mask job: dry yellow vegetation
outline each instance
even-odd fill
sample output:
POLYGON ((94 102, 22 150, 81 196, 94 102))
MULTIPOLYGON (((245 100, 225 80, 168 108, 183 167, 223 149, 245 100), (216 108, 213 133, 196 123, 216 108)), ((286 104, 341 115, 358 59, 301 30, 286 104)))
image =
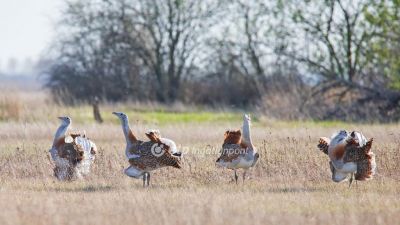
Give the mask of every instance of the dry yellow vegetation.
MULTIPOLYGON (((131 114, 131 126, 142 139, 147 129, 158 128, 163 136, 173 139, 185 154, 183 169, 164 168, 152 173, 152 186, 143 189, 141 180, 132 179, 123 174, 123 170, 128 164, 124 154, 125 146, 121 128, 116 118, 104 116, 105 122, 100 125, 90 121, 73 121, 73 130, 86 130, 87 135, 97 143, 99 154, 91 175, 85 181, 59 182, 52 175, 52 166, 47 153, 58 125, 57 116, 71 113, 72 117, 84 114, 90 117, 91 107, 72 108, 53 105, 42 92, 34 98, 29 94, 20 94, 21 111, 18 120, 0 120, 0 224, 278 224, 399 224, 400 202, 400 158, 399 153, 400 133, 398 124, 381 125, 337 124, 320 125, 308 122, 285 122, 265 120, 261 117, 254 124, 253 139, 261 157, 258 164, 251 171, 245 183, 234 184, 232 171, 216 167, 215 162, 226 128, 240 128, 241 120, 191 122, 187 121, 155 124, 134 118, 135 114, 131 114), (372 181, 360 182, 348 189, 348 183, 335 183, 331 182, 327 156, 316 149, 319 136, 327 136, 341 128, 363 131, 366 136, 375 138, 373 150, 377 157, 377 174, 372 181)), ((119 108, 129 111, 129 105, 103 106, 103 116, 119 108)))

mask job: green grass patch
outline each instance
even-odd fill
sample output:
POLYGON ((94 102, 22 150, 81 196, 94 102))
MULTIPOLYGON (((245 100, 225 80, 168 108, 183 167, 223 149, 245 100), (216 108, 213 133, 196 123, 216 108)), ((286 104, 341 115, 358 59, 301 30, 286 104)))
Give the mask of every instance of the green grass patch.
POLYGON ((291 121, 277 120, 273 120, 271 121, 262 121, 263 124, 270 125, 274 127, 298 128, 303 127, 313 128, 318 127, 326 128, 335 127, 339 127, 343 129, 351 128, 358 123, 352 123, 341 121, 329 120, 325 121, 311 120, 302 120, 294 121, 296 120, 291 121))
MULTIPOLYGON (((236 123, 241 124, 243 112, 239 111, 229 111, 198 108, 170 108, 163 106, 152 106, 128 105, 103 105, 101 108, 101 114, 105 123, 119 124, 118 119, 111 113, 114 111, 121 111, 127 114, 132 122, 137 121, 147 124, 156 124, 161 125, 183 123, 236 123)), ((21 118, 22 121, 30 123, 35 122, 53 121, 58 124, 57 116, 70 116, 75 124, 90 124, 95 123, 92 106, 88 105, 81 105, 73 107, 60 106, 47 108, 30 116, 21 118)), ((268 118, 258 113, 253 113, 249 112, 252 117, 252 121, 255 126, 261 126, 284 127, 292 128, 305 127, 322 127, 326 128, 333 127, 338 127, 346 129, 359 124, 333 120, 322 121, 314 120, 277 120, 268 118)), ((362 125, 366 125, 366 123, 358 123, 362 125)), ((1 121, 0 122, 6 122, 9 120, 1 121)))
MULTIPOLYGON (((144 123, 158 124, 183 123, 196 123, 219 122, 240 122, 242 118, 242 114, 234 112, 209 112, 205 111, 197 112, 175 112, 159 110, 154 111, 134 110, 125 110, 121 111, 126 113, 131 121, 136 121, 138 120, 144 123)), ((94 122, 92 108, 88 106, 85 106, 77 108, 69 108, 67 111, 75 123, 90 123, 94 122)), ((104 121, 112 123, 120 123, 110 110, 103 110, 101 114, 104 121)))
POLYGON ((193 123, 214 122, 225 122, 240 121, 241 115, 237 113, 213 112, 181 112, 177 113, 173 112, 148 112, 144 113, 133 113, 146 122, 161 124, 176 123, 188 123, 195 122, 193 123))

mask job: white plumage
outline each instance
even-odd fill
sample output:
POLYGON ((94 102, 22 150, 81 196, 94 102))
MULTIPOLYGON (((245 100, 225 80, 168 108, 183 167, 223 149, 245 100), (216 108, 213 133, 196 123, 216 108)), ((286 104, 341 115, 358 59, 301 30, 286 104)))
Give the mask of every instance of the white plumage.
POLYGON ((320 138, 318 148, 329 156, 330 162, 329 162, 332 175, 332 180, 336 182, 341 182, 347 180, 350 176, 350 185, 355 175, 355 180, 367 180, 372 178, 375 173, 376 167, 375 156, 371 149, 373 138, 368 142, 366 138, 362 133, 354 131, 349 132, 342 130, 332 135, 331 139, 324 137, 320 138))
POLYGON ((224 142, 222 146, 221 155, 216 161, 216 164, 223 167, 234 170, 234 176, 237 184, 238 177, 236 171, 238 169, 244 169, 243 178, 243 183, 245 178, 247 170, 252 167, 257 163, 259 156, 255 147, 252 143, 250 130, 251 122, 250 116, 244 114, 243 119, 243 128, 242 126, 243 134, 243 138, 240 130, 234 131, 225 131, 225 138, 224 142))
POLYGON ((55 165, 54 171, 54 175, 60 180, 69 180, 78 178, 79 179, 90 174, 90 170, 93 163, 95 159, 95 155, 97 151, 97 148, 94 142, 86 138, 86 134, 73 134, 69 135, 67 132, 72 122, 69 117, 58 117, 62 122, 55 135, 52 147, 49 151, 52 159, 55 165))

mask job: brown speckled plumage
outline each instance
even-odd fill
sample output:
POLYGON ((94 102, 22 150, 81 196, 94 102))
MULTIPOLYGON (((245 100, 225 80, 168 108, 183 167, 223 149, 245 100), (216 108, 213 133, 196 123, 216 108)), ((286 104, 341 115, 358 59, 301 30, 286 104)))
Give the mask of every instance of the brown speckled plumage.
POLYGON ((181 162, 180 158, 173 155, 172 154, 168 146, 164 144, 156 142, 150 141, 145 142, 140 140, 133 144, 129 151, 131 153, 140 156, 136 158, 129 159, 129 163, 133 166, 141 169, 146 171, 156 169, 162 167, 171 166, 177 168, 181 168, 181 162), (158 147, 162 148, 163 154, 158 157, 153 155, 151 151, 152 147, 158 147))
POLYGON ((246 154, 246 149, 242 148, 239 144, 224 144, 222 145, 221 154, 219 158, 218 158, 216 162, 218 162, 221 160, 222 160, 226 162, 231 162, 236 159, 246 154))
POLYGON ((360 181, 367 180, 372 178, 374 174, 373 173, 372 160, 374 159, 371 157, 368 159, 358 161, 357 166, 357 171, 355 175, 355 179, 360 181))
MULTIPOLYGON (((67 159, 72 166, 74 166, 78 163, 82 161, 84 158, 84 151, 81 145, 79 145, 74 141, 70 143, 65 143, 58 148, 58 154, 60 158, 62 158, 67 159)), ((76 137, 75 135, 75 137, 74 140, 76 137)))
POLYGON ((259 153, 257 153, 257 149, 255 147, 252 143, 251 136, 251 120, 250 116, 245 114, 243 117, 243 123, 242 130, 229 130, 224 133, 224 139, 220 153, 221 153, 220 157, 216 161, 216 165, 230 169, 234 170, 234 178, 237 185, 238 180, 237 169, 243 169, 243 183, 246 176, 246 171, 255 166, 259 158, 259 153))
POLYGON ((220 152, 221 154, 219 158, 218 158, 216 162, 218 162, 222 160, 226 162, 231 162, 236 159, 244 155, 247 151, 245 146, 242 142, 241 132, 240 130, 234 131, 229 131, 229 130, 225 132, 224 137, 224 142, 222 146, 222 148, 220 152))
POLYGON ((319 144, 317 146, 324 154, 328 155, 328 152, 329 144, 325 139, 321 138, 319 140, 319 144))
POLYGON ((357 162, 357 171, 355 175, 355 179, 358 180, 364 180, 371 179, 373 175, 372 161, 374 160, 373 153, 371 152, 372 142, 373 144, 373 139, 371 138, 365 145, 360 147, 358 143, 351 140, 350 139, 349 143, 346 147, 346 153, 344 157, 344 162, 357 162))
MULTIPOLYGON (((373 166, 375 163, 375 159, 374 155, 371 151, 373 141, 372 137, 364 146, 360 146, 359 142, 353 136, 347 140, 345 146, 338 146, 338 148, 343 148, 343 153, 341 157, 344 163, 353 162, 357 163, 357 170, 355 174, 355 180, 367 180, 373 178, 374 170, 373 166)), ((329 140, 325 138, 320 138, 319 142, 317 146, 324 154, 328 155, 329 140)), ((335 174, 335 169, 330 161, 330 167, 333 177, 335 174)), ((340 149, 336 152, 341 152, 340 149)))
POLYGON ((373 141, 373 139, 370 139, 365 145, 360 147, 358 143, 351 141, 349 141, 345 148, 346 150, 343 160, 345 162, 356 162, 366 160, 371 157, 370 156, 369 153, 370 153, 373 141))
POLYGON ((88 160, 91 161, 90 157, 94 157, 94 155, 98 152, 94 144, 90 146, 85 146, 90 148, 90 153, 92 156, 85 155, 85 147, 81 145, 77 139, 80 138, 86 141, 86 143, 92 143, 86 136, 85 134, 72 133, 64 137, 61 138, 57 141, 55 146, 58 158, 65 163, 55 163, 54 174, 56 177, 62 180, 70 180, 79 177, 83 174, 87 175, 85 171, 81 173, 80 169, 83 168, 81 164, 88 160), (67 138, 69 140, 66 142, 67 138), (76 174, 79 173, 79 175, 76 174))
POLYGON ((138 139, 134 134, 130 128, 128 116, 124 113, 120 112, 112 112, 120 119, 127 145, 125 149, 125 154, 130 164, 130 166, 123 171, 128 176, 138 179, 142 177, 143 179, 143 186, 150 186, 150 171, 163 167, 170 166, 177 168, 181 168, 181 159, 182 153, 177 151, 177 148, 175 142, 166 138, 162 138, 159 132, 154 130, 145 134, 151 141, 143 141, 138 139))

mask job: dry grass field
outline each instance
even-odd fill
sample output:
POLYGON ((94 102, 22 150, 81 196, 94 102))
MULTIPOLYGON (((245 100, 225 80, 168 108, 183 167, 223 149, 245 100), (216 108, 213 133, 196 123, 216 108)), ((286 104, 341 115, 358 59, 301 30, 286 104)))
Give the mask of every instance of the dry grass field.
POLYGON ((261 156, 259 163, 251 171, 245 183, 233 184, 233 171, 215 167, 215 163, 223 137, 223 132, 228 128, 239 128, 241 124, 241 114, 220 112, 212 113, 176 113, 157 110, 148 105, 145 111, 136 104, 102 106, 102 111, 105 122, 100 125, 93 122, 90 106, 74 107, 55 106, 44 93, 22 93, 8 91, 0 94, 0 137, 0 224, 202 224, 400 224, 400 158, 399 154, 400 132, 398 124, 376 125, 351 124, 335 122, 286 122, 269 120, 260 115, 254 115, 253 139, 261 156), (125 145, 119 121, 110 114, 114 109, 129 112, 132 129, 143 139, 146 129, 158 128, 163 136, 173 139, 185 154, 183 169, 165 168, 152 173, 152 185, 148 188, 142 188, 142 181, 126 177, 122 171, 128 164, 124 156, 125 145), (348 183, 335 183, 331 182, 327 156, 316 149, 318 136, 327 136, 339 129, 360 130, 368 137, 375 137, 373 150, 377 156, 378 169, 374 180, 362 182, 348 189, 348 183), (59 182, 52 175, 52 164, 49 160, 48 153, 58 122, 56 116, 69 114, 73 120, 73 130, 86 130, 87 135, 95 141, 100 150, 91 175, 83 181, 59 182))

